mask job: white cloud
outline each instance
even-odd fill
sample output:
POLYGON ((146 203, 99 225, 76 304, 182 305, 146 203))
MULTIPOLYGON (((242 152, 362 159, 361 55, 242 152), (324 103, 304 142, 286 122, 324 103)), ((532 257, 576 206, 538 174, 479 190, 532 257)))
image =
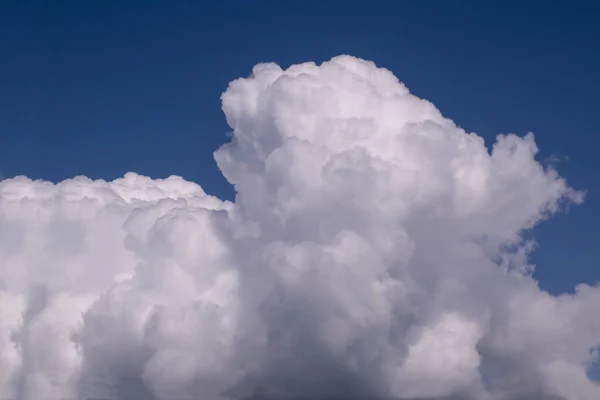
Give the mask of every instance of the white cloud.
POLYGON ((541 399, 595 400, 600 397, 600 387, 585 376, 592 349, 600 343, 600 288, 581 285, 576 294, 555 297, 543 292, 528 274, 527 253, 531 247, 521 234, 560 209, 564 202, 581 202, 583 196, 535 160, 537 150, 533 136, 500 136, 490 152, 480 137, 463 131, 428 102, 414 96, 388 71, 362 60, 343 55, 319 66, 309 62, 283 70, 275 64, 258 64, 249 78, 233 81, 222 97, 224 114, 233 130, 232 141, 214 153, 218 166, 237 191, 235 204, 208 195, 197 185, 176 177, 157 181, 131 173, 111 183, 79 177, 56 184, 21 177, 0 182, 0 398, 31 400, 69 398, 148 399, 152 400, 305 397, 318 399, 342 397, 518 400, 541 399))

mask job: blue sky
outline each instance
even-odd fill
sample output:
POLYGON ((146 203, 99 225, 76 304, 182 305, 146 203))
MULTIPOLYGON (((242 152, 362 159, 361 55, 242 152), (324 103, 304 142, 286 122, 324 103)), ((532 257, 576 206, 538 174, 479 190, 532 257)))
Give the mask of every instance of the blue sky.
POLYGON ((275 2, 271 1, 179 2, 154 1, 40 2, 4 1, 0 6, 0 174, 4 177, 20 175, 57 181, 77 175, 113 180, 130 170, 157 178, 175 174, 200 183, 207 192, 231 199, 233 192, 216 167, 211 153, 227 140, 227 128, 218 99, 231 80, 248 74, 256 62, 273 61, 283 66, 309 60, 320 62, 343 53, 365 58, 393 71, 414 93, 429 100, 466 130, 477 132, 490 144, 497 133, 534 131, 541 150, 539 160, 559 159, 558 169, 575 188, 588 190, 586 202, 536 229, 540 248, 533 257, 542 286, 554 293, 569 291, 579 282, 593 283, 600 280, 596 227, 600 217, 600 159, 596 156, 600 83, 599 6, 557 2, 427 2, 275 2))

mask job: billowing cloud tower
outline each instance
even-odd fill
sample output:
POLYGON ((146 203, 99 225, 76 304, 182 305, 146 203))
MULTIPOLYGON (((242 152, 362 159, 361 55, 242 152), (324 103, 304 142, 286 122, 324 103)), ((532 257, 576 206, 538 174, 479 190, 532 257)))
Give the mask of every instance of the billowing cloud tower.
POLYGON ((553 296, 539 289, 526 259, 532 245, 522 234, 566 204, 582 202, 582 194, 570 188, 556 172, 537 163, 534 136, 500 135, 490 151, 479 136, 464 132, 428 102, 413 96, 391 72, 359 59, 341 55, 319 66, 309 62, 283 70, 275 64, 257 64, 249 78, 234 80, 222 97, 224 113, 232 130, 231 141, 214 153, 218 166, 237 192, 234 204, 208 195, 198 185, 175 177, 157 181, 131 173, 111 183, 79 177, 56 184, 19 177, 0 182, 0 398, 23 400, 92 399, 144 400, 341 399, 598 400, 600 387, 585 375, 600 342, 600 288, 581 284, 573 295, 553 296))

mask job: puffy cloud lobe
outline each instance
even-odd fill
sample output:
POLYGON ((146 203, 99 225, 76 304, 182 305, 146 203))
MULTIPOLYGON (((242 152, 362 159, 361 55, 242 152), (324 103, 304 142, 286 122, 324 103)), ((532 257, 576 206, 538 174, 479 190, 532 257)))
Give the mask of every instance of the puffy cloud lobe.
POLYGON ((541 291, 530 275, 527 255, 533 246, 522 234, 557 211, 564 202, 581 202, 583 197, 552 170, 543 168, 535 159, 537 150, 533 136, 501 135, 489 152, 480 136, 464 132, 428 102, 413 96, 391 72, 359 59, 341 55, 319 66, 309 62, 283 70, 275 64, 257 64, 250 77, 232 82, 222 98, 224 112, 232 131, 232 140, 214 154, 220 169, 237 190, 235 204, 208 195, 196 184, 174 177, 158 181, 130 173, 115 182, 93 181, 81 177, 54 184, 20 177, 0 182, 0 397, 27 400, 70 398, 139 399, 366 398, 522 400, 529 399, 598 399, 600 388, 585 375, 600 341, 600 288, 580 284, 575 294, 555 297, 541 291))

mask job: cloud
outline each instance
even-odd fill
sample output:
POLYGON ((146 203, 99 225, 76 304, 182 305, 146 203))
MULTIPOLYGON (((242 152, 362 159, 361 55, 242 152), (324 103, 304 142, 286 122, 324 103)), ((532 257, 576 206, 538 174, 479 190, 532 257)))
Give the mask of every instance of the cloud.
POLYGON ((552 168, 545 168, 535 159, 537 148, 533 136, 500 135, 490 150, 476 134, 464 132, 427 101, 413 96, 392 73, 364 60, 342 55, 318 66, 311 62, 283 69, 274 64, 255 65, 250 77, 233 81, 222 96, 224 114, 232 130, 231 141, 214 154, 220 170, 237 191, 234 204, 208 195, 197 185, 177 177, 155 180, 132 173, 111 183, 79 177, 56 184, 19 177, 0 182, 0 397, 22 400, 65 399, 296 399, 365 398, 515 400, 538 399, 594 400, 600 397, 600 387, 585 375, 600 342, 600 288, 581 284, 573 295, 552 296, 538 288, 526 259, 532 246, 523 234, 567 204, 584 200, 552 168))

